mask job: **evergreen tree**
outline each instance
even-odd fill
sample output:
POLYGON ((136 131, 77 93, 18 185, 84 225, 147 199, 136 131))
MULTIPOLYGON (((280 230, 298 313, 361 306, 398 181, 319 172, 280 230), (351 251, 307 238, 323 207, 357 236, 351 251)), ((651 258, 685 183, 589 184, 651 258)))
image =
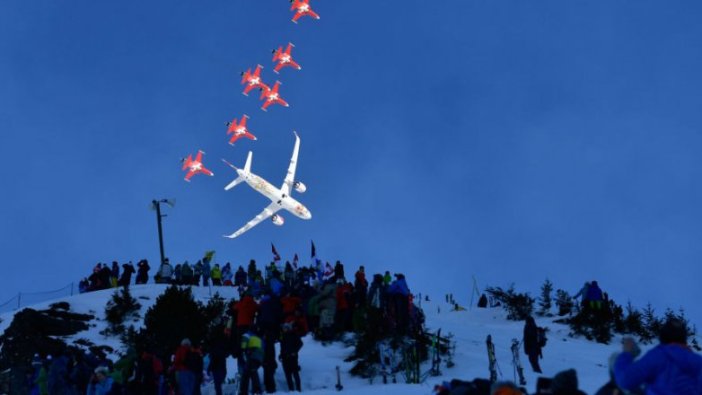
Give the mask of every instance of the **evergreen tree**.
POLYGON ((560 289, 556 290, 556 298, 555 302, 558 309, 558 316, 565 316, 571 314, 575 305, 572 297, 568 293, 567 291, 560 289))
POLYGON ((530 297, 527 293, 517 293, 514 288, 514 284, 506 291, 499 287, 488 287, 486 290, 492 297, 501 302, 502 306, 506 309, 508 314, 507 317, 508 320, 521 321, 525 319, 532 314, 534 307, 535 299, 530 297))
POLYGON ((155 304, 145 313, 144 326, 136 337, 134 346, 138 350, 142 350, 147 347, 155 351, 156 355, 164 361, 169 361, 172 353, 184 338, 190 339, 193 344, 199 344, 206 336, 208 329, 207 317, 203 306, 193 298, 190 287, 180 288, 174 284, 165 290, 156 300, 155 304))
POLYGON ((108 323, 108 327, 102 334, 122 334, 125 329, 124 320, 138 316, 138 312, 141 306, 136 299, 132 297, 128 287, 123 287, 121 291, 117 291, 113 294, 111 299, 107 304, 105 310, 105 318, 108 323))
POLYGON ((655 312, 653 308, 649 302, 642 312, 642 320, 643 326, 639 334, 640 338, 643 343, 651 343, 657 336, 659 332, 660 328, 662 324, 660 320, 655 316, 655 312))
POLYGON ((626 314, 624 320, 624 332, 632 334, 639 334, 643 331, 644 326, 642 318, 642 313, 635 308, 629 300, 626 307, 626 314))
POLYGON ((547 278, 544 283, 541 287, 541 295, 539 299, 539 310, 536 315, 550 317, 554 315, 550 311, 552 307, 552 301, 551 294, 553 291, 553 283, 547 278))

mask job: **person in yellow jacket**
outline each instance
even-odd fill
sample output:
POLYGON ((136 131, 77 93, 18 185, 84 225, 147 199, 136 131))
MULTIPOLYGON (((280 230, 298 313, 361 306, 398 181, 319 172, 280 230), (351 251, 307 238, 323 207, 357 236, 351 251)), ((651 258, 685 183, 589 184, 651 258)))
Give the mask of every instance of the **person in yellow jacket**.
POLYGON ((211 270, 210 275, 210 276, 212 280, 212 284, 216 286, 221 286, 222 274, 219 264, 215 264, 211 270))
POLYGON ((261 338, 250 331, 242 336, 241 348, 245 361, 245 365, 240 388, 240 395, 248 395, 249 381, 251 381, 252 389, 252 394, 261 394, 262 392, 258 370, 261 365, 263 357, 263 342, 261 338))

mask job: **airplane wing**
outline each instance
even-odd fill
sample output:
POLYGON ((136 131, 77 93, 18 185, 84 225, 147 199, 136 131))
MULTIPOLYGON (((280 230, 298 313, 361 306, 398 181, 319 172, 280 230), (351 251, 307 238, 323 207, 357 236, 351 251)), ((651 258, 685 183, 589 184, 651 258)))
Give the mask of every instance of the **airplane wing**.
POLYGON ((191 177, 197 173, 193 171, 189 171, 186 175, 184 179, 189 182, 191 177))
POLYGON ((261 222, 269 218, 278 211, 282 208, 276 203, 272 202, 269 206, 267 206, 264 210, 245 225, 241 228, 235 232, 229 235, 225 235, 224 237, 231 238, 235 238, 239 236, 255 226, 261 222))
POLYGON ((195 160, 196 161, 201 163, 202 161, 202 157, 203 151, 198 151, 198 153, 195 160))
POLYGON ((300 139, 296 132, 295 132, 296 141, 294 147, 293 152, 287 173, 283 185, 280 187, 283 193, 289 196, 292 189, 293 184, 295 180, 295 175, 297 163, 300 141, 300 139))

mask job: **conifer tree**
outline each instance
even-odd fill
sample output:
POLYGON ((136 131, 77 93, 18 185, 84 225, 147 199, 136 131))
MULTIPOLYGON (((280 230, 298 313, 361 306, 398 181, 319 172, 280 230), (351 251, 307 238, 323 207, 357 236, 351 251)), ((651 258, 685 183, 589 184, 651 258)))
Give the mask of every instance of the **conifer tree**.
POLYGON ((568 293, 568 292, 561 289, 556 290, 556 298, 555 302, 558 309, 558 316, 563 316, 570 315, 575 305, 572 297, 568 293))
POLYGON ((642 312, 642 322, 643 326, 641 331, 639 335, 643 343, 649 343, 656 338, 661 326, 661 322, 655 315, 655 311, 649 302, 642 312))
POLYGON ((554 315, 550 311, 552 307, 552 301, 551 294, 553 291, 553 283, 547 278, 544 283, 541 287, 541 295, 539 299, 539 311, 536 313, 540 316, 545 316, 549 317, 554 315))

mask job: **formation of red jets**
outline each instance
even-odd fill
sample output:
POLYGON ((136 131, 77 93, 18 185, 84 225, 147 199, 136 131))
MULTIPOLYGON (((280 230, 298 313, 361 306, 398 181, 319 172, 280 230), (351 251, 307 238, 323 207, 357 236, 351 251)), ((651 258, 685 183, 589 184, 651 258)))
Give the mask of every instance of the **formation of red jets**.
MULTIPOLYGON (((263 103, 261 109, 266 112, 269 107, 275 104, 285 107, 289 107, 287 101, 283 99, 279 91, 282 83, 278 81, 271 87, 263 81, 261 74, 263 67, 259 63, 252 72, 251 68, 241 73, 242 77, 241 83, 244 87, 243 93, 246 97, 252 90, 257 89, 261 92, 260 99, 263 103)), ((273 51, 274 73, 279 74, 282 69, 287 67, 299 70, 303 69, 292 55, 293 43, 288 43, 284 50, 282 45, 273 51)), ((230 145, 234 145, 236 141, 243 137, 253 140, 258 140, 249 130, 246 124, 249 116, 244 114, 239 122, 236 117, 231 121, 226 123, 230 145)), ((183 170, 188 170, 184 180, 189 181, 192 176, 198 174, 214 175, 212 171, 206 168, 202 162, 203 151, 199 150, 194 161, 191 155, 183 159, 183 170)), ((289 0, 292 4, 290 11, 295 11, 291 21, 297 24, 299 19, 306 16, 317 20, 321 17, 310 7, 310 0, 289 0)))

